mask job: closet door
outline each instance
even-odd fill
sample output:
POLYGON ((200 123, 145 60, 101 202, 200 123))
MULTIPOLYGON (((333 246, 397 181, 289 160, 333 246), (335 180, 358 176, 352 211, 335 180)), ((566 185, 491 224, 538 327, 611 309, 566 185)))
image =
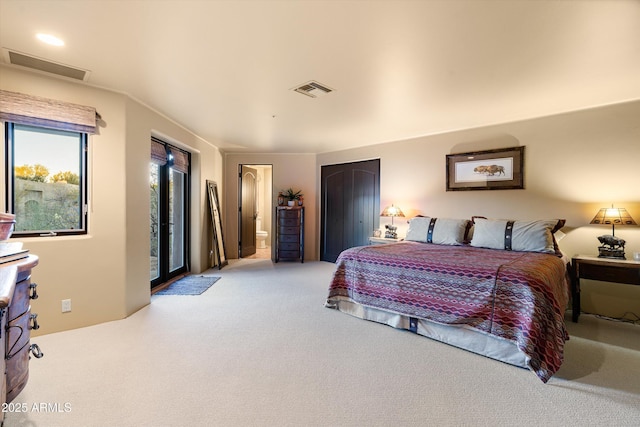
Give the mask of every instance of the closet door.
POLYGON ((368 161, 322 166, 321 171, 321 260, 335 262, 339 254, 345 249, 356 246, 367 245, 368 239, 379 226, 380 186, 380 163, 377 159, 368 161))

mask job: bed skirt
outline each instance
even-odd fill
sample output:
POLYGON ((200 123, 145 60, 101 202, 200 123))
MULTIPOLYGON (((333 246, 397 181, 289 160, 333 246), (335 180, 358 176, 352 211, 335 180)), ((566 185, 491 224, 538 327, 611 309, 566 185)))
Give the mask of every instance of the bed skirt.
POLYGON ((445 325, 424 319, 412 318, 403 315, 361 305, 348 300, 339 299, 335 297, 325 303, 326 307, 335 309, 358 318, 384 324, 399 329, 404 329, 435 340, 444 343, 509 364, 530 370, 528 363, 530 358, 517 348, 516 343, 505 339, 487 334, 464 325, 445 325))

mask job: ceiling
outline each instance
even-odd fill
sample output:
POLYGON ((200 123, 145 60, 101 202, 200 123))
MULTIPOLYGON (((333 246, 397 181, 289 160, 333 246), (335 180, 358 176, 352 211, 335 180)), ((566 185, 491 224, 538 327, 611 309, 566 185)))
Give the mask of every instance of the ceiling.
POLYGON ((640 98, 640 1, 487 1, 342 1, 70 0, 0 0, 0 43, 2 47, 90 71, 88 84, 126 93, 226 151, 319 153, 554 114, 640 98), (290 89, 314 79, 334 91, 314 99, 290 89), (50 33, 66 41, 63 47, 47 46, 34 37, 39 32, 50 33))

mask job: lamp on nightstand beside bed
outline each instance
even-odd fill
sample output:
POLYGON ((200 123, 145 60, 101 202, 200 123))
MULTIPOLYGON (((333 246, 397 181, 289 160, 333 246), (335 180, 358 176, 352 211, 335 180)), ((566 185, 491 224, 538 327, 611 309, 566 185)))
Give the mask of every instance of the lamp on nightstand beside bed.
POLYGON ((382 217, 392 217, 392 225, 385 225, 385 238, 397 238, 397 226, 393 225, 393 221, 394 217, 405 217, 404 213, 402 212, 400 208, 396 207, 392 204, 391 206, 386 207, 380 215, 382 217))
POLYGON ((625 259, 625 254, 624 250, 625 244, 625 240, 615 236, 615 225, 637 225, 625 208, 614 208, 612 204, 612 208, 601 208, 589 224, 612 225, 612 234, 599 236, 598 239, 602 245, 598 247, 599 251, 599 257, 625 259))

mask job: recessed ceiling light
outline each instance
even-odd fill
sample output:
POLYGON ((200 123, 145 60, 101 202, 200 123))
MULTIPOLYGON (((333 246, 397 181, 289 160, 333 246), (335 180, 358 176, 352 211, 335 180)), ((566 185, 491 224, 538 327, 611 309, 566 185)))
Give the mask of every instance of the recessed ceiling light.
POLYGON ((54 36, 47 34, 42 33, 38 33, 36 36, 39 40, 45 43, 56 46, 62 46, 64 45, 64 41, 54 36))

